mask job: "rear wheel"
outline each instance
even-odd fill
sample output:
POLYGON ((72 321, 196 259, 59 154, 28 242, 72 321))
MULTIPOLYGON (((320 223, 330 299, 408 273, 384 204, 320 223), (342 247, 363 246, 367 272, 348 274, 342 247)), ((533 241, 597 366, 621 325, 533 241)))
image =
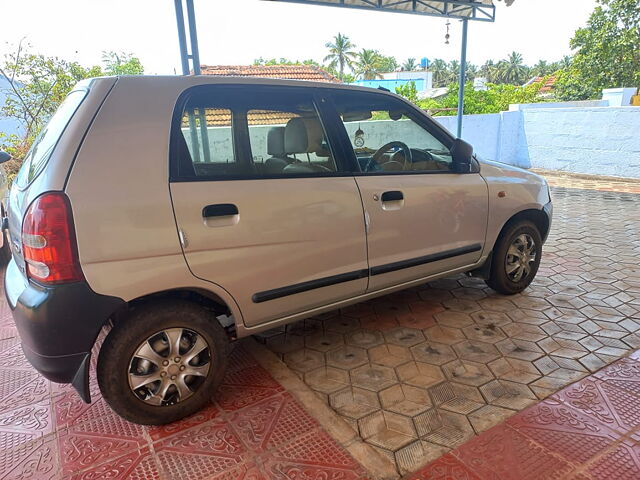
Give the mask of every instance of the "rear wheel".
POLYGON ((3 243, 0 249, 0 266, 3 266, 9 263, 12 255, 11 254, 8 235, 3 231, 1 232, 3 243))
POLYGON ((98 383, 104 398, 114 411, 124 418, 135 423, 151 425, 166 424, 183 418, 199 410, 207 404, 223 377, 227 361, 228 341, 224 331, 213 314, 198 305, 184 301, 168 300, 141 307, 127 319, 118 323, 110 332, 101 348, 97 368, 98 383))
POLYGON ((490 276, 486 281, 487 285, 501 294, 512 295, 521 292, 527 288, 536 276, 542 255, 542 240, 539 230, 531 221, 521 221, 508 226, 499 239, 493 252, 490 276))

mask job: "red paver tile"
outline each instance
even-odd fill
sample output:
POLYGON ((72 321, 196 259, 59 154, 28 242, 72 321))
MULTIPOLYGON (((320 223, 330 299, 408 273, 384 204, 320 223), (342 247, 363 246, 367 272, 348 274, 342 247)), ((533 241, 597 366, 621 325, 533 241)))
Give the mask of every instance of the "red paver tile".
POLYGON ((67 476, 118 458, 124 455, 136 452, 139 448, 139 444, 135 440, 124 438, 114 438, 84 435, 73 433, 62 433, 58 439, 58 448, 60 453, 62 472, 63 476, 67 476))
POLYGON ((344 469, 349 469, 356 470, 360 468, 353 458, 332 439, 325 431, 320 428, 316 428, 280 447, 269 456, 276 458, 316 465, 322 465, 344 469))
POLYGON ((231 459, 235 465, 242 462, 248 451, 230 424, 222 419, 218 418, 192 428, 183 430, 174 435, 154 443, 154 448, 157 452, 168 451, 189 455, 191 454, 206 455, 223 459, 231 459))
POLYGON ((118 480, 122 479, 137 480, 155 480, 160 479, 160 472, 155 460, 149 450, 144 450, 140 452, 137 451, 109 461, 100 465, 88 469, 71 477, 72 480, 94 480, 101 479, 118 480))
POLYGON ((242 464, 237 458, 208 455, 186 454, 185 453, 166 450, 158 453, 157 457, 163 477, 173 480, 182 480, 207 479, 234 469, 242 464))
POLYGON ((54 424, 51 411, 51 406, 48 399, 35 404, 23 406, 13 410, 8 410, 0 413, 0 435, 5 432, 23 432, 32 434, 36 437, 41 436, 45 436, 53 432, 54 428, 54 424))
POLYGON ((451 453, 442 457, 419 470, 414 474, 409 477, 409 480, 481 480, 481 478, 471 469, 465 465, 451 453))
POLYGON ((226 472, 211 477, 211 480, 270 480, 253 462, 248 464, 245 464, 226 472))
POLYGON ((226 411, 234 411, 254 404, 264 399, 275 395, 284 390, 264 369, 256 365, 240 370, 232 370, 228 372, 223 381, 216 394, 215 399, 220 406, 226 411))
POLYGON ((151 441, 155 442, 180 432, 184 430, 192 428, 212 420, 222 414, 216 406, 212 405, 182 420, 167 425, 146 427, 151 440, 151 441))
POLYGON ((636 480, 640 478, 640 444, 631 445, 626 442, 617 446, 614 450, 603 456, 589 467, 588 471, 593 478, 599 480, 611 479, 620 480, 636 480))
POLYGON ((11 450, 0 449, 0 475, 3 480, 16 480, 20 479, 41 480, 50 480, 61 478, 59 470, 59 457, 55 440, 52 436, 46 439, 40 439, 20 446, 11 450))
POLYGON ((237 386, 221 385, 216 394, 215 399, 218 405, 224 410, 229 412, 241 409, 259 402, 274 395, 278 394, 281 390, 270 388, 243 386, 237 386))
POLYGON ((286 442, 317 427, 317 422, 287 393, 283 393, 267 399, 259 403, 236 412, 229 417, 229 421, 247 446, 256 453, 261 453, 286 442))
POLYGON ((625 358, 606 367, 596 373, 595 377, 609 384, 632 393, 636 395, 640 396, 640 361, 629 358, 625 358))
POLYGON ((517 431, 505 425, 499 425, 463 445, 452 453, 479 476, 484 479, 517 480, 532 480, 561 479, 573 470, 573 467, 559 456, 548 451, 517 431))
POLYGON ((560 402, 554 397, 528 409, 507 420, 506 424, 550 451, 556 452, 569 462, 585 462, 603 452, 621 437, 617 433, 591 416, 575 410, 560 402))
POLYGON ((555 397, 571 407, 590 417, 595 421, 619 432, 625 433, 640 426, 640 398, 607 382, 596 379, 587 378, 572 385, 557 393, 555 397))
POLYGON ((33 371, 5 370, 0 370, 0 377, 11 378, 7 383, 0 383, 0 412, 4 412, 25 406, 33 405, 48 400, 50 393, 50 382, 46 379, 33 371))

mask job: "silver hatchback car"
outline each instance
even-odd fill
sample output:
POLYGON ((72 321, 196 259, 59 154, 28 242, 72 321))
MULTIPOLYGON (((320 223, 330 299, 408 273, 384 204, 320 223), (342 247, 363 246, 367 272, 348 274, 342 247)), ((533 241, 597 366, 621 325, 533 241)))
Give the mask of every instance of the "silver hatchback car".
POLYGON ((193 76, 189 77, 107 77, 81 82, 68 96, 30 152, 9 194, 8 221, 12 258, 6 270, 5 291, 28 359, 36 369, 54 382, 72 383, 84 400, 90 403, 89 364, 100 331, 109 330, 98 352, 97 379, 104 398, 125 419, 144 424, 163 424, 179 419, 205 406, 224 375, 231 340, 459 272, 482 276, 500 294, 514 294, 526 288, 535 277, 553 214, 548 185, 541 177, 514 167, 476 159, 471 146, 453 136, 420 110, 397 95, 378 90, 306 82, 193 76))

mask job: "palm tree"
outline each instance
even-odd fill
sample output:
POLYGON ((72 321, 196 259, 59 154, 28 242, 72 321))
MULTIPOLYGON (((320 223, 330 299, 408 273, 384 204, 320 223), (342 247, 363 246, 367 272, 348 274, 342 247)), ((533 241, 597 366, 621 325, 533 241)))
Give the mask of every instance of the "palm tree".
POLYGON ((329 62, 329 67, 334 68, 338 67, 339 79, 342 81, 344 77, 345 66, 352 70, 354 61, 357 57, 357 55, 353 50, 355 46, 346 35, 339 33, 334 38, 333 42, 329 42, 325 45, 329 50, 329 54, 324 58, 324 62, 329 62))
POLYGON ((524 82, 527 75, 527 68, 523 63, 523 55, 517 52, 512 52, 506 60, 502 60, 498 65, 498 79, 504 83, 508 83, 518 85, 522 84, 524 82))
POLYGON ((411 71, 415 70, 418 66, 416 62, 416 58, 409 58, 403 63, 402 67, 402 71, 411 71))
POLYGON ((548 62, 544 60, 540 60, 537 64, 533 66, 532 71, 533 75, 543 77, 552 73, 553 73, 553 66, 548 64, 548 62))
POLYGON ((382 78, 380 71, 379 54, 375 50, 369 49, 363 49, 358 55, 358 59, 355 66, 355 73, 365 80, 370 80, 382 78))
POLYGON ((497 67, 493 60, 488 60, 479 68, 479 76, 486 78, 489 83, 495 83, 497 74, 497 67))
POLYGON ((444 76, 445 86, 457 82, 459 78, 460 72, 460 62, 456 60, 452 60, 448 65, 444 76))
POLYGON ((429 69, 433 74, 433 83, 434 87, 441 87, 446 86, 446 82, 445 78, 448 69, 447 64, 444 60, 440 59, 435 59, 431 64, 429 69))

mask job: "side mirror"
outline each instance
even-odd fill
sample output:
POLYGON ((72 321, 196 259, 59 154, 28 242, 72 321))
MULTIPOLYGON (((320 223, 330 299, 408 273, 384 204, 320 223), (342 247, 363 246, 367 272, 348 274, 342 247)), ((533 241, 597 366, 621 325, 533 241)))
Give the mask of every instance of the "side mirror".
POLYGON ((473 146, 463 140, 458 138, 454 142, 453 146, 451 148, 451 154, 453 162, 453 170, 458 173, 471 173, 473 164, 473 146))
POLYGON ((8 153, 3 151, 0 151, 0 164, 2 164, 10 160, 11 160, 12 156, 8 153))

